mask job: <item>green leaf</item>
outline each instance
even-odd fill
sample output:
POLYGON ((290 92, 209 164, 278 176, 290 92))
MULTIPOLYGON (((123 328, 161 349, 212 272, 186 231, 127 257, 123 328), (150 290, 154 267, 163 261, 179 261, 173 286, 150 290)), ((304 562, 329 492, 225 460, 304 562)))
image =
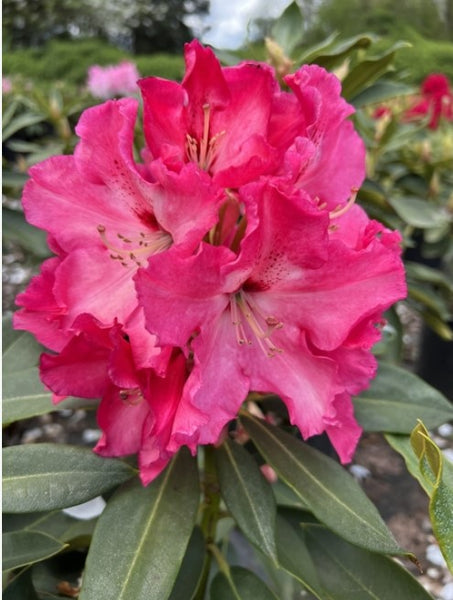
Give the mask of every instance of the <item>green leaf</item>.
POLYGON ((285 53, 289 56, 296 47, 302 43, 304 32, 304 24, 302 14, 299 6, 297 2, 293 1, 284 11, 274 24, 271 31, 271 36, 283 49, 285 53))
POLYGON ((254 573, 242 567, 235 566, 230 569, 228 576, 222 572, 217 573, 211 584, 210 591, 210 600, 277 600, 276 596, 271 591, 261 579, 257 577, 254 573))
POLYGON ((37 364, 42 347, 29 333, 13 329, 11 317, 4 317, 2 320, 2 339, 3 343, 2 354, 3 367, 4 371, 9 373, 20 372, 24 369, 37 364))
POLYGON ((45 232, 30 225, 26 222, 22 212, 3 207, 3 236, 4 240, 8 240, 16 243, 36 256, 40 258, 45 258, 50 257, 51 253, 47 245, 47 236, 45 232))
POLYGON ((87 501, 113 488, 135 475, 135 470, 125 463, 119 460, 100 457, 87 448, 55 444, 43 443, 8 447, 3 449, 3 511, 12 513, 33 512, 68 507, 87 501))
POLYGON ((275 500, 270 486, 262 475, 254 458, 241 446, 230 440, 228 440, 217 449, 215 455, 221 492, 228 509, 249 541, 266 554, 276 561, 276 549, 274 535, 276 508, 275 500))
POLYGON ((426 307, 426 310, 435 316, 445 321, 449 320, 451 316, 448 304, 439 294, 439 293, 430 286, 412 282, 408 282, 408 297, 416 302, 418 306, 426 307))
POLYGON ((39 600, 38 596, 33 585, 31 574, 31 569, 27 568, 22 571, 9 582, 3 591, 2 596, 2 600, 39 600))
POLYGON ((408 278, 415 280, 433 284, 448 293, 453 294, 453 281, 447 275, 447 274, 438 269, 434 268, 418 263, 405 260, 405 267, 408 278))
POLYGON ((353 400, 357 420, 366 431, 382 431, 390 433, 410 433, 416 424, 418 419, 422 419, 430 427, 435 427, 453 418, 453 406, 440 392, 415 375, 406 370, 390 364, 381 363, 376 377, 372 382, 370 387, 353 400))
POLYGON ((379 80, 355 96, 353 100, 354 105, 357 109, 367 105, 380 103, 390 99, 403 96, 414 92, 413 87, 407 85, 402 83, 389 80, 379 80))
POLYGON ((168 600, 190 600, 193 598, 201 579, 206 552, 205 549, 205 540, 200 527, 196 526, 193 531, 179 572, 172 591, 168 600))
POLYGON ((453 464, 445 459, 440 449, 430 437, 425 426, 421 422, 414 428, 410 438, 412 448, 417 456, 419 464, 419 470, 424 480, 425 488, 430 496, 430 502, 429 511, 434 534, 449 568, 453 571, 453 546, 452 542, 453 536, 453 464))
POLYGON ((362 91, 365 86, 370 85, 383 74, 386 72, 393 61, 396 50, 410 46, 405 42, 398 42, 378 56, 369 58, 360 62, 347 74, 342 83, 342 95, 348 100, 353 101, 355 96, 362 91))
POLYGON ((46 119, 44 115, 39 115, 28 113, 23 113, 11 120, 8 125, 4 128, 2 132, 2 136, 3 140, 6 140, 18 131, 29 126, 42 122, 46 119))
POLYGON ((37 531, 44 533, 61 542, 71 542, 76 541, 78 545, 82 540, 86 540, 86 543, 82 545, 88 545, 92 533, 97 519, 81 520, 73 518, 61 511, 52 511, 44 513, 31 513, 3 514, 3 531, 8 532, 23 530, 32 531, 37 531))
POLYGON ((406 554, 398 545, 382 520, 377 510, 351 475, 337 463, 320 452, 276 427, 250 416, 242 416, 242 423, 263 456, 279 475, 301 498, 311 512, 322 522, 348 541, 373 551, 392 554, 406 554))
MULTIPOLYGON (((299 527, 293 522, 291 540, 291 547, 294 557, 287 566, 296 578, 306 585, 320 600, 392 600, 398 598, 406 600, 433 600, 427 591, 414 579, 410 573, 401 567, 392 559, 357 547, 348 543, 321 525, 312 523, 302 523, 299 527), (317 573, 315 578, 313 572, 317 573), (300 556, 301 560, 296 559, 300 556)), ((288 550, 284 548, 285 540, 284 536, 278 536, 283 551, 288 555, 288 550)), ((284 532, 288 533, 292 527, 287 525, 284 532)), ((282 521, 278 520, 278 527, 282 526, 282 521)))
POLYGON ((3 570, 9 570, 44 560, 60 552, 65 548, 64 544, 48 535, 37 531, 17 531, 3 534, 2 539, 2 551, 3 557, 2 562, 3 570))
POLYGON ((445 210, 415 196, 391 196, 387 200, 396 212, 407 224, 417 228, 426 229, 436 227, 443 225, 448 216, 445 210))
POLYGON ((291 525, 281 514, 277 514, 276 527, 276 534, 278 558, 281 566, 286 572, 290 574, 303 584, 305 588, 321 600, 331 600, 332 596, 325 590, 321 584, 316 567, 311 557, 307 547, 303 540, 299 523, 291 525))
POLYGON ((174 458, 163 473, 146 488, 137 480, 121 488, 109 501, 98 522, 87 559, 80 600, 163 600, 169 597, 176 579, 194 526, 200 494, 196 461, 190 455, 185 447, 174 458))
POLYGON ((3 380, 2 419, 2 425, 4 426, 16 421, 33 417, 64 409, 95 409, 98 403, 97 401, 74 398, 68 398, 60 402, 56 406, 52 401, 52 395, 44 387, 40 379, 38 367, 31 367, 18 372, 5 374, 3 380))
POLYGON ((303 52, 301 56, 295 61, 299 64, 306 64, 316 62, 317 57, 324 53, 328 53, 328 50, 332 47, 333 43, 338 37, 338 32, 334 32, 320 42, 312 46, 303 52))
POLYGON ((345 61, 345 59, 355 51, 361 49, 368 48, 371 44, 374 38, 369 35, 358 35, 351 38, 340 40, 332 44, 323 52, 319 52, 314 59, 314 62, 328 70, 332 70, 337 66, 345 61))
POLYGON ((44 388, 39 376, 39 371, 36 365, 43 348, 29 333, 12 329, 10 317, 3 319, 2 327, 3 331, 3 373, 2 424, 7 425, 15 421, 32 417, 63 409, 94 408, 97 404, 93 401, 73 398, 69 398, 56 405, 52 403, 50 392, 44 388))

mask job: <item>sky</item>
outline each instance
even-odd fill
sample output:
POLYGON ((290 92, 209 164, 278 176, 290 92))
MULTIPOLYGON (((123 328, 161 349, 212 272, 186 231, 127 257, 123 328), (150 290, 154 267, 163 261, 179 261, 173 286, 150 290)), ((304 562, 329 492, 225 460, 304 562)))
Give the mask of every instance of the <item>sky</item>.
POLYGON ((203 26, 211 28, 204 33, 201 33, 201 38, 203 42, 223 49, 235 49, 244 44, 247 38, 247 27, 250 20, 259 17, 267 17, 274 18, 280 15, 291 0, 210 0, 210 11, 208 16, 203 19, 203 26))

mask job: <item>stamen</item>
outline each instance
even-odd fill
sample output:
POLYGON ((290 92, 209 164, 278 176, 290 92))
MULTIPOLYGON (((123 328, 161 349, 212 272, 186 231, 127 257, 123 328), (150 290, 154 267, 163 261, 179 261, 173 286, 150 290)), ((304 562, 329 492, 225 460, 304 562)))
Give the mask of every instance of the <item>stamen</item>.
POLYGON ((198 164, 202 169, 208 171, 215 159, 215 157, 218 141, 225 133, 225 131, 218 132, 211 138, 209 137, 210 121, 210 104, 204 104, 202 108, 204 113, 203 118, 203 133, 200 141, 198 142, 194 137, 189 134, 186 135, 186 151, 189 160, 198 164))
POLYGON ((351 207, 355 203, 359 189, 355 187, 351 189, 351 196, 348 200, 345 205, 341 206, 337 206, 333 211, 330 211, 329 215, 331 219, 340 217, 347 212, 351 207))
POLYGON ((167 233, 162 231, 148 232, 149 233, 139 232, 136 239, 124 236, 123 234, 117 232, 116 237, 127 246, 125 247, 119 247, 112 244, 107 237, 106 227, 98 224, 97 228, 104 246, 112 251, 109 255, 112 260, 117 260, 125 267, 135 266, 140 267, 144 266, 144 260, 152 254, 156 254, 169 248, 172 242, 171 236, 167 233))
POLYGON ((267 357, 272 357, 284 351, 274 345, 270 337, 274 331, 283 327, 283 323, 273 316, 266 316, 248 294, 242 290, 232 296, 230 302, 232 323, 235 327, 237 343, 241 345, 245 343, 252 345, 253 342, 246 335, 244 325, 241 318, 243 317, 262 351, 264 352, 267 357))

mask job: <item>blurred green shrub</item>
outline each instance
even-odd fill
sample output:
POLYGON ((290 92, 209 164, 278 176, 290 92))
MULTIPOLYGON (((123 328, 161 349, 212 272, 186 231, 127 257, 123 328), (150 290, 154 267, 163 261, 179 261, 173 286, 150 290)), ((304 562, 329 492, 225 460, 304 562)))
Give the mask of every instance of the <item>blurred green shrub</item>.
POLYGON ((10 51, 3 55, 3 72, 5 76, 21 76, 45 83, 53 83, 59 80, 64 80, 66 84, 83 85, 86 80, 88 67, 95 63, 103 66, 117 63, 124 59, 133 60, 136 64, 141 75, 164 76, 171 79, 180 79, 183 72, 183 56, 160 53, 147 56, 134 56, 100 39, 92 38, 88 39, 67 41, 59 40, 52 40, 45 46, 38 49, 34 48, 10 51))
POLYGON ((397 53, 394 64, 395 69, 406 74, 409 81, 416 83, 420 83, 428 73, 441 72, 448 76, 451 81, 453 80, 453 43, 442 40, 433 40, 425 38, 410 27, 407 26, 402 29, 398 39, 403 39, 411 43, 411 48, 403 49, 397 53))

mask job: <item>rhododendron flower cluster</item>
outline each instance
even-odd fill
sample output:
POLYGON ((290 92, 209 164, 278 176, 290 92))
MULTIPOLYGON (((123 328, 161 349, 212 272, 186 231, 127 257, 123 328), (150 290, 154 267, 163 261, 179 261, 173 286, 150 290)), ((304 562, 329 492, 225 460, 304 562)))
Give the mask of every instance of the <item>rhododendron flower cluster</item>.
POLYGON ((453 121, 453 95, 450 88, 449 80, 445 75, 435 73, 427 76, 421 85, 420 90, 421 97, 414 105, 407 110, 404 116, 406 120, 411 120, 418 119, 430 116, 430 120, 428 126, 431 129, 437 129, 441 120, 453 121))
POLYGON ((137 82, 140 77, 135 64, 129 61, 123 61, 117 65, 112 65, 104 67, 97 65, 92 65, 88 70, 87 86, 90 93, 95 97, 103 99, 108 99, 117 96, 126 96, 138 93, 138 87, 137 82))
POLYGON ((370 349, 379 338, 383 311, 406 294, 399 235, 370 219, 353 201, 364 176, 364 146, 348 118, 354 110, 341 96, 338 79, 314 64, 285 77, 286 90, 282 90, 270 65, 249 61, 223 69, 211 50, 194 41, 185 48, 186 72, 182 83, 147 77, 139 82, 143 100, 143 124, 146 146, 138 163, 132 151, 138 101, 131 98, 110 101, 84 111, 76 130, 80 140, 73 156, 55 156, 32 168, 22 199, 28 222, 47 231, 50 249, 55 253, 16 301, 23 308, 15 314, 15 327, 31 331, 50 351, 41 357, 41 378, 58 400, 68 395, 101 399, 97 418, 103 434, 95 449, 100 455, 117 456, 138 453, 142 482, 147 484, 163 469, 173 454, 185 444, 194 454, 200 444, 216 444, 250 392, 279 394, 304 438, 326 431, 343 462, 350 460, 361 431, 354 418, 351 397, 367 387, 377 368, 370 349))

